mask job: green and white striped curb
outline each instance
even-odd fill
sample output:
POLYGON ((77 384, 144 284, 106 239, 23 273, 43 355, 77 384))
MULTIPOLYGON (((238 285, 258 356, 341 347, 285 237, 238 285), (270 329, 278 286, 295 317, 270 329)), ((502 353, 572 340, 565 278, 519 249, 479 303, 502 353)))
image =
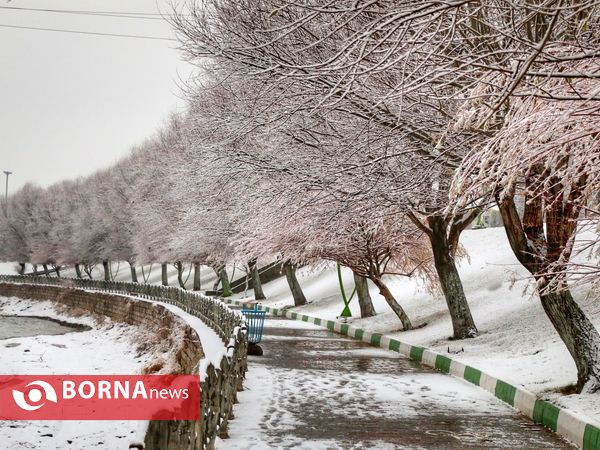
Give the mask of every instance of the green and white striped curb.
MULTIPOLYGON (((307 322, 370 344, 374 346, 397 352, 418 362, 467 381, 488 391, 498 398, 540 424, 564 437, 584 450, 600 450, 600 428, 584 421, 571 413, 549 402, 540 399, 534 394, 485 373, 475 368, 441 354, 436 353, 426 348, 408 344, 381 334, 368 332, 348 324, 314 317, 295 312, 288 309, 280 309, 260 305, 261 309, 275 316, 281 316, 296 320, 307 322)), ((226 303, 241 306, 247 306, 243 301, 221 298, 226 303)))

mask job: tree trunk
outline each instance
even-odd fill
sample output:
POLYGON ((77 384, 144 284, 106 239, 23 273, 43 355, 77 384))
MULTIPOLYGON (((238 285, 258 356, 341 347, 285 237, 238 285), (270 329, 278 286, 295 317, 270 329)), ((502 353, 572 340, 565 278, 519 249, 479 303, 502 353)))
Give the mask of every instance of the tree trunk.
POLYGON ((161 270, 162 270, 161 274, 162 280, 162 284, 163 286, 167 286, 169 285, 168 280, 167 267, 167 263, 162 263, 161 266, 161 270))
POLYGON ((43 264, 43 269, 46 277, 49 277, 50 276, 49 271, 47 264, 43 264))
POLYGON ((19 263, 19 265, 18 274, 22 276, 24 275, 26 266, 25 263, 19 263))
POLYGON ((76 263, 75 266, 76 275, 78 279, 82 279, 82 275, 81 268, 79 263, 76 263))
POLYGON ((367 278, 361 276, 353 273, 356 291, 360 308, 362 318, 375 316, 376 312, 371 299, 369 291, 368 282, 367 278))
POLYGON ((111 281, 110 272, 110 268, 109 264, 110 264, 108 260, 103 260, 102 262, 104 270, 104 281, 111 281))
POLYGON ((574 360, 578 371, 577 386, 577 392, 591 393, 600 390, 600 337, 599 333, 573 298, 569 290, 539 294, 543 308, 574 360))
POLYGON ((221 283, 223 290, 222 297, 228 297, 232 295, 230 284, 227 272, 226 273, 226 268, 224 265, 218 272, 221 283))
POLYGON ((213 291, 217 291, 219 286, 221 282, 220 271, 220 269, 215 269, 213 268, 217 278, 213 284, 213 291))
POLYGON ((130 262, 129 261, 131 275, 131 279, 133 283, 138 283, 137 273, 136 268, 134 263, 130 262))
POLYGON ((286 278, 294 300, 294 305, 297 306, 305 305, 307 301, 299 283, 296 276, 296 266, 289 261, 285 261, 282 266, 282 269, 285 274, 286 278))
POLYGON ((408 316, 404 310, 401 306, 396 300, 391 292, 385 284, 380 278, 374 277, 371 279, 378 288, 380 293, 384 298, 390 307, 400 320, 402 324, 404 332, 405 331, 412 329, 412 324, 408 316))
POLYGON ((181 288, 185 290, 185 283, 183 279, 183 275, 184 267, 182 262, 180 261, 179 261, 175 263, 175 265, 177 272, 177 277, 178 283, 181 288))
POLYGON ((534 276, 542 305, 546 314, 574 360, 578 372, 577 379, 577 391, 589 393, 600 391, 600 334, 575 301, 559 271, 548 273, 548 262, 555 262, 561 257, 569 241, 575 233, 578 210, 568 211, 564 204, 559 201, 552 202, 547 210, 539 199, 527 199, 522 219, 515 204, 513 191, 512 195, 497 199, 507 236, 513 252, 524 267, 534 276), (546 233, 544 233, 544 218, 546 218, 546 233))
POLYGON ((197 291, 201 290, 201 285, 200 270, 201 266, 200 263, 196 262, 194 264, 194 272, 193 291, 197 291))
POLYGON ((141 269, 143 281, 144 284, 148 284, 147 283, 150 277, 153 265, 151 263, 148 269, 148 274, 146 277, 144 266, 145 265, 141 264, 141 269))
POLYGON ((60 278, 61 274, 60 276, 60 265, 56 265, 54 268, 54 269, 56 273, 58 278, 60 278))
POLYGON ((255 296, 255 300, 262 300, 267 299, 263 292, 259 272, 258 273, 257 260, 253 259, 248 262, 248 266, 250 270, 250 274, 252 279, 253 284, 253 288, 255 296))
POLYGON ((455 249, 453 249, 447 236, 447 224, 443 217, 439 216, 431 216, 427 219, 431 230, 429 237, 431 242, 433 253, 435 266, 451 317, 453 329, 453 339, 459 339, 472 338, 477 336, 478 332, 471 314, 470 309, 464 291, 461 279, 456 266, 454 256, 455 249))

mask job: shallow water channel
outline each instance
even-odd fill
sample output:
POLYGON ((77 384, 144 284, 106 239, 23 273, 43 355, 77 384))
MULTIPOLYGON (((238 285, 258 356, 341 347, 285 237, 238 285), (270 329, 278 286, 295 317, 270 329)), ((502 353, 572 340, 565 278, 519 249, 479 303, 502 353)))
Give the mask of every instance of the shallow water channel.
POLYGON ((70 324, 48 318, 28 316, 8 316, 0 315, 0 340, 19 337, 27 337, 41 335, 58 335, 76 331, 83 331, 90 328, 85 326, 70 324))

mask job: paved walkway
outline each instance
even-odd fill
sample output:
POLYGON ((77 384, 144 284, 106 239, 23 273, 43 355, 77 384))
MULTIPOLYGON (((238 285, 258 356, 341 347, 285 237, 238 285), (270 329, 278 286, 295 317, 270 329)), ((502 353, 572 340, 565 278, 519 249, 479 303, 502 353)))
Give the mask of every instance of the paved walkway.
POLYGON ((240 394, 240 403, 235 408, 236 419, 230 423, 230 438, 219 443, 218 449, 383 449, 540 449, 570 449, 574 448, 549 431, 535 424, 486 392, 461 380, 429 370, 397 354, 372 347, 303 322, 274 319, 267 319, 263 343, 264 357, 250 357, 246 390, 240 394))

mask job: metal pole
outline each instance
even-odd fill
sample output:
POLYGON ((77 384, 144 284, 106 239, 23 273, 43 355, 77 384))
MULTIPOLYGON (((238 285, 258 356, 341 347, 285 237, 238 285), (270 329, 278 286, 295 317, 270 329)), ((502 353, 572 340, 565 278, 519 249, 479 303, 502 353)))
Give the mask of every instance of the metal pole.
POLYGON ((7 171, 9 170, 5 170, 4 173, 6 176, 6 188, 4 191, 4 199, 5 201, 8 200, 8 177, 12 172, 7 171))
POLYGON ((4 171, 5 176, 6 174, 6 179, 5 196, 5 201, 7 201, 8 191, 8 189, 9 175, 13 173, 9 171, 4 171))

